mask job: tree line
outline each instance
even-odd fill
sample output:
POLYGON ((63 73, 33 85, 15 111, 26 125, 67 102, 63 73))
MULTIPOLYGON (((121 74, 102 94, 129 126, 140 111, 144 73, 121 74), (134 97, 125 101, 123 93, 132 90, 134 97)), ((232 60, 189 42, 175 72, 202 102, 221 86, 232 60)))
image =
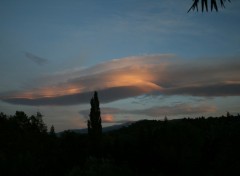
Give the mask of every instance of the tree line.
POLYGON ((0 175, 7 176, 23 175, 28 176, 90 176, 103 175, 107 176, 146 175, 157 175, 161 176, 184 175, 240 175, 239 166, 240 168, 240 115, 232 115, 228 112, 225 116, 217 117, 208 117, 186 118, 174 120, 142 120, 117 130, 102 134, 100 106, 96 92, 90 102, 91 106, 88 124, 89 134, 78 134, 71 131, 66 131, 60 134, 55 134, 53 125, 48 132, 45 122, 44 124, 41 112, 31 116, 27 116, 24 112, 18 111, 13 115, 7 115, 0 112, 0 175))

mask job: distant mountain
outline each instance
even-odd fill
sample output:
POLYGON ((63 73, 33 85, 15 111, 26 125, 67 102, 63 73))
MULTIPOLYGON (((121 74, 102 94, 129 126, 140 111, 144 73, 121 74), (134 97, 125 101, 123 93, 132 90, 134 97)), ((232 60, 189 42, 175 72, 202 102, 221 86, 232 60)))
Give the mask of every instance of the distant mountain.
MULTIPOLYGON (((106 127, 102 127, 104 128, 102 129, 103 133, 104 133, 120 129, 124 127, 127 127, 133 123, 135 122, 127 122, 125 123, 119 124, 106 127)), ((82 129, 73 129, 67 130, 73 132, 80 134, 84 134, 88 133, 88 129, 86 128, 82 129)), ((59 135, 65 131, 61 131, 63 132, 59 132, 58 135, 59 135)))

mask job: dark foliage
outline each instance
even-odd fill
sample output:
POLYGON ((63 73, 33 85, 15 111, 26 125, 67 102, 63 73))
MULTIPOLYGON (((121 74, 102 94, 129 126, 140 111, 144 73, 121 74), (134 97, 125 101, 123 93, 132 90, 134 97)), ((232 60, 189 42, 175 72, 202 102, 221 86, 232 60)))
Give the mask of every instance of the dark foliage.
POLYGON ((99 101, 97 92, 95 91, 93 96, 90 102, 91 106, 89 117, 90 117, 90 120, 88 120, 88 133, 92 138, 96 138, 95 139, 100 137, 102 133, 101 116, 99 104, 99 101))
POLYGON ((89 117, 90 118, 87 123, 88 127, 89 143, 89 154, 92 156, 97 157, 101 157, 101 145, 102 129, 101 118, 101 114, 99 104, 100 104, 99 101, 97 92, 95 91, 93 96, 90 101, 91 107, 89 117))
MULTIPOLYGON (((211 4, 211 10, 212 12, 214 8, 215 11, 218 11, 219 3, 218 5, 217 0, 201 0, 201 1, 202 13, 204 10, 208 12, 208 2, 211 1, 210 6, 211 4)), ((200 0, 192 0, 194 1, 192 5, 188 11, 188 12, 192 10, 194 11, 196 9, 198 12, 198 5, 200 1, 200 0)), ((219 2, 222 8, 225 8, 225 3, 226 1, 231 2, 230 0, 219 0, 219 2)))
POLYGON ((28 176, 80 176, 89 176, 104 175, 109 176, 142 175, 177 176, 198 175, 204 176, 211 175, 239 175, 240 159, 240 116, 234 116, 227 112, 227 116, 206 118, 202 117, 193 119, 165 120, 164 121, 148 120, 139 121, 121 129, 102 134, 101 146, 96 146, 100 155, 92 157, 92 144, 88 134, 79 134, 69 131, 65 131, 58 137, 56 137, 53 126, 51 132, 47 133, 46 126, 39 115, 29 117, 23 112, 16 112, 15 116, 10 116, 0 113, 0 175, 7 176, 23 175, 28 176))

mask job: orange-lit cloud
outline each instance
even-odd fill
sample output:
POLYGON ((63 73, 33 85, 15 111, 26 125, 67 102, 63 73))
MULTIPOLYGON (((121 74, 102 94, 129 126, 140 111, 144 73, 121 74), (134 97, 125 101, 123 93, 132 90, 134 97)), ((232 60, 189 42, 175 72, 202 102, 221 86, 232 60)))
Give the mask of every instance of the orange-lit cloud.
MULTIPOLYGON (((152 91, 160 90, 162 88, 154 83, 155 77, 149 70, 153 69, 155 63, 160 64, 158 69, 163 69, 167 63, 166 62, 167 58, 172 55, 161 55, 159 56, 137 57, 133 57, 113 60, 109 62, 103 63, 93 67, 79 71, 76 71, 76 73, 64 73, 66 74, 63 79, 57 76, 60 82, 53 84, 55 85, 50 85, 31 90, 12 93, 8 98, 23 99, 34 99, 51 98, 65 96, 84 93, 91 91, 98 90, 102 90, 114 88, 127 87, 134 87, 140 91, 146 93, 152 91), (68 79, 65 78, 69 75, 68 79)), ((54 77, 49 78, 54 80, 54 77)))
POLYGON ((101 98, 101 102, 104 103, 145 94, 168 95, 181 95, 206 96, 240 96, 240 63, 237 58, 220 59, 216 62, 211 62, 204 60, 196 62, 177 59, 171 55, 159 55, 132 57, 117 59, 102 63, 92 67, 83 69, 59 73, 59 75, 50 76, 49 79, 46 77, 40 81, 44 82, 44 86, 39 85, 39 88, 35 89, 17 92, 12 92, 1 96, 0 98, 7 102, 16 104, 37 105, 69 105, 83 103, 88 103, 93 90, 97 90, 101 98))
POLYGON ((113 115, 109 114, 104 114, 100 117, 102 118, 102 122, 105 123, 113 123, 114 121, 113 115))

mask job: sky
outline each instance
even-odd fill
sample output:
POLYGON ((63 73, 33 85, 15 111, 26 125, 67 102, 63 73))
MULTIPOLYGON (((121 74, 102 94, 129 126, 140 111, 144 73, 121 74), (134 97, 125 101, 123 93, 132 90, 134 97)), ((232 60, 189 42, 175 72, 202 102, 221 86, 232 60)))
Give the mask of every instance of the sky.
POLYGON ((233 1, 226 4, 226 9, 221 9, 217 12, 187 12, 192 4, 191 0, 94 0, 41 0, 0 0, 0 111, 12 116, 17 111, 23 111, 29 115, 35 114, 39 111, 44 115, 43 120, 49 126, 54 125, 56 131, 72 129, 86 128, 90 110, 90 101, 94 91, 98 91, 101 111, 102 125, 106 126, 145 119, 161 120, 165 118, 172 119, 203 116, 216 116, 225 115, 228 110, 232 114, 240 113, 240 9, 240 1, 233 1))

